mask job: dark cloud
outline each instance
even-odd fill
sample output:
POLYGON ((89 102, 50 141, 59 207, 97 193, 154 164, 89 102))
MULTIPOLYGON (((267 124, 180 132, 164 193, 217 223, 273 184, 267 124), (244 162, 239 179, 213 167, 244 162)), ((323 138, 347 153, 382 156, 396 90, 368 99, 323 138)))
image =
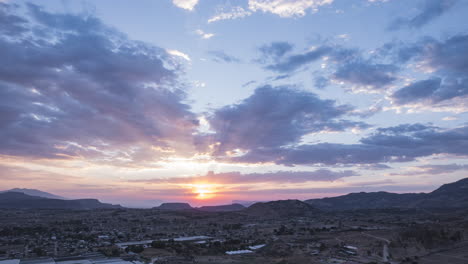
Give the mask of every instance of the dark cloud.
POLYGON ((417 57, 426 67, 430 67, 435 70, 450 71, 451 73, 468 75, 468 34, 461 34, 449 38, 443 42, 431 39, 428 39, 416 44, 424 51, 417 57))
POLYGON ((416 132, 422 131, 433 130, 437 128, 438 127, 416 123, 414 124, 404 124, 392 127, 378 128, 377 131, 379 135, 383 134, 394 135, 406 134, 416 132))
POLYGON ((195 116, 190 112, 190 108, 184 101, 186 96, 177 80, 180 68, 163 49, 128 39, 125 35, 108 27, 95 17, 65 14, 56 14, 47 12, 35 5, 28 4, 29 17, 21 17, 22 29, 5 37, 0 37, 0 82, 1 136, 0 150, 2 154, 43 158, 60 158, 83 157, 131 161, 144 158, 153 159, 159 155, 155 149, 170 149, 176 144, 190 140, 191 134, 196 128, 195 116))
POLYGON ((285 75, 279 75, 273 78, 272 81, 276 81, 286 79, 291 77, 291 75, 287 74, 283 74, 285 75))
POLYGON ((404 104, 431 96, 434 92, 440 88, 441 81, 440 77, 435 79, 431 79, 419 81, 404 87, 394 93, 392 96, 397 104, 404 104))
MULTIPOLYGON (((368 58, 358 50, 337 45, 322 45, 310 51, 303 53, 280 57, 263 56, 269 59, 270 63, 264 68, 280 73, 290 73, 307 65, 322 59, 327 58, 327 62, 333 67, 334 72, 330 78, 344 83, 358 86, 362 89, 372 89, 377 90, 386 88, 390 84, 397 80, 396 73, 400 70, 395 64, 379 63, 376 58, 372 57, 368 58)), ((319 77, 315 81, 317 88, 321 89, 328 85, 329 80, 323 77, 319 77)))
POLYGON ((218 50, 215 51, 209 51, 208 54, 212 56, 213 61, 217 62, 232 63, 239 63, 240 61, 241 60, 233 56, 226 54, 224 51, 218 50))
POLYGON ((15 35, 23 33, 27 31, 26 27, 27 21, 23 18, 13 13, 17 7, 13 5, 10 5, 0 2, 0 34, 5 36, 10 35, 15 35))
POLYGON ((414 43, 387 43, 378 51, 385 56, 391 56, 396 63, 401 63, 414 62, 430 70, 452 75, 461 74, 468 74, 468 64, 467 59, 468 55, 468 34, 458 34, 443 40, 438 40, 431 37, 425 37, 414 43))
POLYGON ((323 46, 308 52, 301 54, 297 54, 282 58, 283 59, 278 59, 272 64, 266 66, 266 69, 272 70, 272 71, 285 73, 286 72, 291 72, 298 69, 303 66, 310 63, 318 60, 333 50, 331 47, 323 46))
POLYGON ((263 45, 259 47, 260 55, 261 56, 259 60, 261 62, 265 62, 270 59, 277 59, 283 56, 287 53, 293 50, 293 45, 287 42, 271 42, 273 43, 263 45))
POLYGON ((468 35, 456 35, 443 41, 439 41, 431 38, 426 38, 412 45, 396 46, 389 45, 386 50, 392 50, 402 62, 412 61, 425 69, 433 71, 433 77, 429 79, 417 81, 396 91, 392 96, 396 104, 401 105, 417 102, 423 102, 429 105, 436 105, 443 101, 461 97, 468 95, 468 35))
POLYGON ((243 155, 236 157, 224 158, 225 160, 233 162, 258 163, 272 162, 288 166, 301 165, 323 164, 327 165, 346 164, 370 164, 392 162, 403 162, 412 161, 420 157, 424 157, 436 154, 450 154, 464 157, 468 155, 468 126, 446 130, 435 127, 418 124, 412 124, 380 129, 370 136, 362 138, 360 144, 334 144, 330 143, 308 144, 294 146, 272 147, 266 147, 253 149, 243 155))
POLYGON ((246 150, 264 147, 277 147, 297 143, 305 134, 317 132, 342 131, 349 128, 362 127, 369 127, 365 123, 341 119, 353 109, 350 105, 338 105, 332 100, 323 100, 312 93, 290 87, 282 86, 278 87, 264 86, 255 90, 254 94, 237 104, 224 107, 215 111, 209 119, 210 125, 215 134, 209 136, 211 144, 217 143, 217 153, 238 149, 246 150))
POLYGON ((468 78, 458 79, 445 79, 444 82, 439 78, 425 80, 419 81, 397 90, 392 96, 396 104, 401 105, 414 102, 427 102, 431 104, 436 104, 440 102, 454 98, 468 95, 468 78))
POLYGON ((314 181, 334 181, 345 177, 358 176, 358 174, 351 170, 337 171, 333 171, 325 169, 320 169, 313 171, 283 171, 264 173, 253 173, 243 174, 239 172, 230 172, 220 173, 208 172, 205 176, 200 176, 176 178, 172 177, 172 178, 163 179, 159 178, 153 179, 131 180, 131 182, 139 182, 159 184, 165 183, 180 184, 207 182, 211 184, 240 184, 263 183, 302 183, 314 181))
POLYGON ((330 81, 329 79, 322 76, 320 76, 314 79, 314 81, 315 87, 319 89, 323 89, 327 87, 329 85, 330 81))
POLYGON ((383 89, 388 85, 392 83, 397 79, 395 75, 398 70, 399 70, 397 66, 390 64, 378 64, 368 61, 363 61, 359 60, 357 61, 350 61, 339 66, 333 76, 333 78, 337 80, 367 88, 367 87, 378 90, 383 89))
POLYGON ((367 170, 382 170, 391 169, 393 168, 385 164, 381 164, 377 163, 378 164, 368 164, 360 165, 359 168, 367 170))
POLYGON ((411 18, 399 18, 395 20, 390 24, 389 29, 392 30, 396 30, 401 29, 406 27, 413 28, 420 28, 435 19, 439 17, 452 8, 459 0, 425 0, 418 14, 411 18))
POLYGON ((252 80, 250 81, 249 81, 243 84, 242 86, 243 88, 253 84, 257 82, 253 80, 252 80))

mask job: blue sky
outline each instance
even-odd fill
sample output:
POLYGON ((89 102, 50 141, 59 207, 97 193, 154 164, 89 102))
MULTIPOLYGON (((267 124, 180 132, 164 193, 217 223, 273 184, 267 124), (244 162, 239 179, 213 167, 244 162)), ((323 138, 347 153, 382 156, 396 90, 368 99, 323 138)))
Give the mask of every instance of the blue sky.
POLYGON ((429 191, 444 183, 465 177, 467 168, 468 29, 463 21, 468 9, 467 2, 460 0, 266 0, 225 1, 205 0, 154 0, 46 1, 36 2, 4 0, 0 2, 0 56, 5 58, 0 66, 1 112, 0 176, 5 179, 0 185, 4 189, 18 187, 37 188, 68 197, 96 197, 106 201, 132 206, 150 206, 161 201, 189 201, 194 204, 218 204, 238 200, 303 199, 344 194, 349 192, 384 190, 398 192, 429 191))

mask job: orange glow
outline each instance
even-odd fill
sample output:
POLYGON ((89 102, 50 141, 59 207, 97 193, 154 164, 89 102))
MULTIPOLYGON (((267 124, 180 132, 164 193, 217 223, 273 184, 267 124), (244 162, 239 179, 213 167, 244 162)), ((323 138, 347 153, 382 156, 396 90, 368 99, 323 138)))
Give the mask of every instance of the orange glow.
POLYGON ((215 195, 215 191, 213 190, 213 186, 209 184, 194 184, 192 185, 193 189, 193 193, 196 194, 197 194, 196 199, 200 199, 201 200, 213 198, 215 195))

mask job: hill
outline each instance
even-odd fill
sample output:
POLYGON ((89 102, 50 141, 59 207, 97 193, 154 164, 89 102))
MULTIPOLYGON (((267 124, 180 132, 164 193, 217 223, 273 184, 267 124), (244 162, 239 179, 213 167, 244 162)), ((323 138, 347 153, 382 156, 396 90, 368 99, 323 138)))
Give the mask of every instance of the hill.
POLYGON ((307 203, 297 200, 280 200, 276 201, 256 203, 252 205, 243 211, 245 213, 252 216, 269 216, 274 217, 305 216, 311 215, 321 212, 313 206, 307 203))
POLYGON ((430 193, 410 193, 402 194, 383 192, 369 192, 353 193, 341 196, 326 198, 305 200, 305 202, 318 208, 324 210, 343 210, 366 209, 397 208, 459 208, 468 207, 468 177, 456 182, 442 185, 441 187, 430 193))
POLYGON ((0 194, 0 208, 9 209, 64 209, 85 210, 94 209, 117 208, 121 208, 121 205, 115 205, 103 203, 96 199, 83 199, 71 200, 51 199, 42 197, 26 195, 26 194, 19 192, 5 192, 0 194))
POLYGON ((154 209, 165 210, 177 211, 182 210, 189 210, 193 209, 190 204, 186 203, 162 203, 159 207, 155 207, 154 209))
POLYGON ((245 209, 246 207, 240 204, 233 204, 229 205, 211 206, 203 206, 195 209, 202 211, 209 212, 222 212, 239 211, 245 209))
POLYGON ((15 188, 13 189, 12 189, 0 192, 0 193, 11 192, 16 192, 23 193, 30 196, 34 196, 46 198, 55 199, 60 199, 64 200, 66 198, 56 195, 46 192, 34 189, 19 188, 15 188))

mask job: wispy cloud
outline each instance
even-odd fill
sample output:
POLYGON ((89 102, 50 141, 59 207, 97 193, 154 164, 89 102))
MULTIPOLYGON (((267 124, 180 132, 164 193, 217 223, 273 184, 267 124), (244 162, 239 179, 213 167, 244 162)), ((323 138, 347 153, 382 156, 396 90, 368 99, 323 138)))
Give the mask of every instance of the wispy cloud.
POLYGON ((212 33, 207 33, 200 29, 198 29, 194 32, 198 35, 203 39, 209 39, 213 37, 214 36, 216 35, 212 33))
POLYGON ((199 0, 172 0, 172 3, 176 6, 180 8, 185 9, 191 11, 193 10, 198 3, 199 0))
POLYGON ((186 60, 187 61, 191 61, 191 58, 186 54, 182 52, 177 50, 167 49, 166 48, 167 53, 168 53, 174 56, 180 57, 186 60))
POLYGON ((413 17, 409 18, 398 18, 391 23, 389 27, 390 30, 396 30, 401 29, 406 27, 413 28, 420 28, 437 18, 441 16, 446 12, 452 8, 459 0, 424 0, 424 2, 419 10, 419 13, 413 17))
POLYGON ((209 51, 208 54, 211 55, 213 60, 217 62, 232 63, 239 63, 240 61, 240 59, 231 55, 230 55, 225 52, 221 50, 211 50, 213 51, 209 51))
POLYGON ((244 8, 237 6, 238 7, 234 7, 227 11, 221 10, 223 11, 220 11, 215 15, 209 19, 208 18, 208 23, 210 23, 223 20, 229 20, 241 18, 249 16, 253 13, 252 12, 244 9, 244 8))
POLYGON ((318 181, 334 181, 345 177, 358 176, 356 172, 350 170, 340 171, 333 171, 325 169, 319 169, 321 170, 309 171, 281 171, 265 173, 251 173, 243 174, 239 172, 231 172, 219 173, 209 172, 203 176, 184 177, 158 178, 152 179, 130 180, 130 182, 139 182, 159 184, 163 183, 182 184, 202 183, 217 184, 234 184, 239 185, 257 183, 300 183, 318 181))
POLYGON ((308 10, 312 10, 314 12, 318 10, 318 7, 331 4, 334 0, 249 0, 248 4, 250 10, 255 11, 269 12, 280 16, 281 17, 297 17, 304 16, 308 10))

